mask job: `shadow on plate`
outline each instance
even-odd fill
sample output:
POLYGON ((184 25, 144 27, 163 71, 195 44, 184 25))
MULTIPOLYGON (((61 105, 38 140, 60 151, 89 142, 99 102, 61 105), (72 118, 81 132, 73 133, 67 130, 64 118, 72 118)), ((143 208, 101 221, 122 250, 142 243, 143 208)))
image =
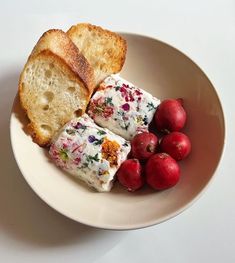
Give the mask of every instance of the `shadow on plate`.
MULTIPOLYGON (((16 93, 19 73, 15 72, 0 77, 0 111, 2 115, 0 117, 0 165, 1 169, 0 176, 0 209, 1 213, 0 220, 0 230, 8 236, 14 239, 28 243, 34 246, 63 246, 76 243, 81 244, 93 241, 99 239, 100 241, 108 238, 112 242, 108 245, 112 247, 120 240, 124 233, 116 232, 114 236, 112 231, 100 230, 82 225, 71 220, 61 215, 52 209, 39 199, 27 184, 24 179, 18 168, 13 155, 10 142, 9 127, 9 122, 11 111, 11 107, 16 93), (110 238, 111 236, 115 238, 110 238)), ((23 127, 26 120, 22 120, 23 127)), ((108 251, 106 246, 105 252, 108 251)))

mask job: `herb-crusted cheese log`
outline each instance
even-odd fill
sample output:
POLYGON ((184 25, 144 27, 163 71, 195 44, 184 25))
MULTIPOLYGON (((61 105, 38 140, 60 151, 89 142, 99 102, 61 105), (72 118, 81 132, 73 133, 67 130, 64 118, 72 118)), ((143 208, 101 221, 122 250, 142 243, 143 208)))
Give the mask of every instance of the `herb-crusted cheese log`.
POLYGON ((128 140, 130 140, 138 133, 148 130, 149 125, 152 120, 157 107, 160 103, 160 100, 154 97, 146 91, 136 87, 132 84, 116 75, 111 75, 102 82, 96 92, 92 97, 89 106, 88 113, 98 125, 106 128, 128 140))
POLYGON ((126 140, 104 128, 98 127, 88 115, 85 114, 81 117, 73 119, 62 128, 53 141, 50 148, 50 155, 56 165, 60 167, 69 173, 79 178, 85 182, 90 186, 101 192, 109 191, 111 190, 115 174, 122 162, 126 160, 127 156, 130 151, 130 144, 126 140))

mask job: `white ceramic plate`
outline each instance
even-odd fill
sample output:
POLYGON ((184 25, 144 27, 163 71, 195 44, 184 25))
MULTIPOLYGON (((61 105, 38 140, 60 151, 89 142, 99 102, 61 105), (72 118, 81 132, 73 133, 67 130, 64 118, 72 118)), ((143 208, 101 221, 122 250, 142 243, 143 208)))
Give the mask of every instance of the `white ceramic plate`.
POLYGON ((129 193, 117 185, 110 193, 97 193, 92 191, 60 170, 51 163, 48 157, 47 152, 32 142, 31 138, 25 131, 25 120, 17 98, 16 99, 13 108, 10 127, 12 146, 16 160, 21 171, 26 180, 36 193, 49 205, 64 215, 79 222, 92 226, 109 229, 132 229, 144 227, 159 223, 178 214, 191 204, 203 191, 211 179, 220 160, 223 149, 225 133, 223 113, 219 99, 213 86, 206 76, 192 61, 179 51, 164 43, 154 39, 143 36, 131 34, 123 34, 128 44, 127 60, 120 75, 126 79, 161 99, 183 97, 188 115, 188 120, 185 130, 192 142, 192 152, 188 159, 180 163, 182 172, 180 181, 175 187, 165 191, 155 192, 147 187, 135 193, 129 193))

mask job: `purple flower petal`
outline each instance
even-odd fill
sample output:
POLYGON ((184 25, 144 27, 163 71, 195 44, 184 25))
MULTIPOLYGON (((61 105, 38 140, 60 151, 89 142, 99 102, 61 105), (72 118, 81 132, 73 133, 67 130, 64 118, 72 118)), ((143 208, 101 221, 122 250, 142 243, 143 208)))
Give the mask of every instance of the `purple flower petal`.
POLYGON ((90 135, 88 138, 88 140, 91 144, 92 143, 97 140, 94 135, 90 135))
POLYGON ((73 126, 76 130, 77 129, 81 128, 82 124, 79 122, 77 122, 77 124, 73 126))
POLYGON ((129 111, 130 109, 130 105, 127 103, 126 103, 122 105, 122 109, 125 111, 129 111))

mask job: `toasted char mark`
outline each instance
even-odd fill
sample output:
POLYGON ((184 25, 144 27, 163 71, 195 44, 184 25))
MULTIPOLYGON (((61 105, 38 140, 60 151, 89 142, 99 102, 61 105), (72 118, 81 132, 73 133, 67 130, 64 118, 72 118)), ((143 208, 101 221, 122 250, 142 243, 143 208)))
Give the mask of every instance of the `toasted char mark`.
POLYGON ((94 90, 94 72, 90 65, 84 56, 80 53, 79 52, 77 59, 78 64, 74 67, 75 72, 78 72, 79 70, 80 74, 79 75, 82 81, 84 82, 90 93, 91 94, 94 90))

